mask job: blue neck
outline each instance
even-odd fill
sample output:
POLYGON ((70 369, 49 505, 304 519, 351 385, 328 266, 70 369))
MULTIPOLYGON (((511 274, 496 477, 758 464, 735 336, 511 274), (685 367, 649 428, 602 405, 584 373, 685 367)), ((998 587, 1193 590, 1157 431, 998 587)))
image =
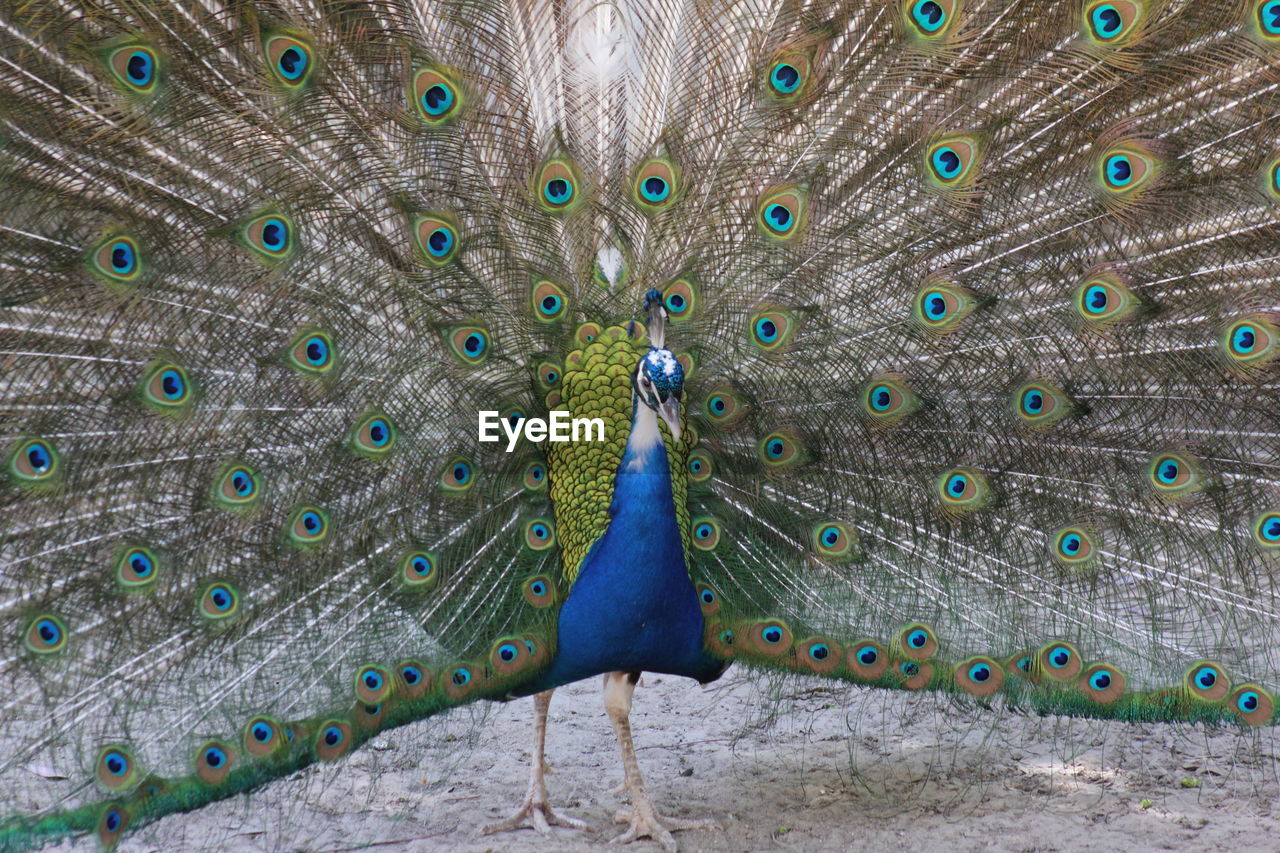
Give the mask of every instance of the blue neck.
POLYGON ((605 672, 622 670, 667 672, 710 681, 722 668, 703 652, 701 609, 688 573, 672 488, 668 458, 655 411, 633 399, 632 424, 624 454, 616 474, 609 526, 589 552, 559 614, 556 656, 549 671, 539 680, 536 689, 545 689, 605 672))

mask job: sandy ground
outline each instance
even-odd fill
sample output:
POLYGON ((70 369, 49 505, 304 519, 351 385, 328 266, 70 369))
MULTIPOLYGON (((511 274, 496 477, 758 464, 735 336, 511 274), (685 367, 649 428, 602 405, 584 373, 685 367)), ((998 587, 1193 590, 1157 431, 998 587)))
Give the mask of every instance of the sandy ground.
MULTIPOLYGON (((683 851, 860 850, 869 851, 1280 851, 1278 733, 1208 732, 1199 727, 1141 726, 958 709, 941 697, 842 687, 806 680, 764 681, 732 670, 721 682, 706 689, 682 679, 648 676, 637 692, 633 720, 643 773, 658 807, 677 817, 716 819, 723 829, 676 833, 683 851)), ((531 700, 489 706, 389 733, 340 764, 313 768, 255 794, 161 821, 129 837, 125 850, 224 849, 242 850, 567 851, 599 850, 618 831, 612 816, 626 802, 610 790, 621 780, 621 767, 595 679, 556 692, 548 745, 552 805, 591 824, 587 831, 557 830, 552 841, 526 830, 483 838, 476 829, 513 811, 523 794, 528 774, 531 700)), ((638 853, 661 849, 645 839, 630 847, 638 853)))

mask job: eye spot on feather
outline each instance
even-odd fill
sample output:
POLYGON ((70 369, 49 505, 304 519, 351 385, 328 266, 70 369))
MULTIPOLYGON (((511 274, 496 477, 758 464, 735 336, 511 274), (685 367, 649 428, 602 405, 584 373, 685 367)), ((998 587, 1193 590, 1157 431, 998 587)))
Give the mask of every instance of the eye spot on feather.
POLYGON ((440 126, 447 123, 456 116, 463 100, 457 85, 439 69, 431 68, 421 68, 413 75, 411 90, 411 101, 416 109, 419 118, 429 126, 440 126))
POLYGON ((858 534, 848 522, 836 520, 827 520, 814 525, 811 529, 810 540, 816 556, 825 561, 838 563, 852 560, 861 557, 858 534))
POLYGON ((1110 704, 1121 698, 1126 691, 1127 679, 1118 667, 1106 663, 1099 663, 1089 666, 1079 678, 1079 690, 1087 699, 1102 705, 1110 704))
POLYGON ((922 623, 912 623, 901 629, 898 634, 895 643, 895 650, 900 655, 914 661, 924 661, 933 657, 938 651, 939 643, 933 631, 929 626, 922 623))
POLYGON ((905 17, 915 35, 925 39, 937 39, 952 28, 952 18, 956 10, 956 0, 907 0, 905 6, 907 11, 905 17))
POLYGON ((1077 650, 1068 643, 1051 643, 1042 648, 1033 667, 1043 674, 1056 681, 1068 681, 1076 678, 1082 669, 1083 661, 1077 650))
POLYGON ((720 388, 712 391, 708 396, 704 405, 704 410, 714 424, 721 426, 729 426, 739 421, 746 412, 746 407, 740 397, 734 392, 726 388, 720 388))
POLYGON ((287 526, 288 536, 292 544, 298 547, 314 547, 322 544, 329 534, 329 521, 328 516, 323 510, 313 506, 304 506, 296 509, 292 513, 287 526))
POLYGON ((1275 715, 1275 705, 1273 697, 1266 691, 1254 684, 1243 684, 1236 688, 1226 701, 1228 708, 1246 724, 1252 726, 1261 726, 1270 723, 1275 715))
POLYGON ((455 457, 443 467, 439 481, 442 489, 449 493, 459 494, 469 490, 474 484, 475 480, 473 464, 469 460, 463 457, 455 457))
POLYGON ((889 655, 882 643, 871 639, 863 639, 851 645, 847 657, 847 666, 854 675, 865 681, 873 681, 880 678, 888 668, 889 662, 889 655))
POLYGON ((698 306, 700 292, 696 281, 691 275, 685 275, 677 278, 666 284, 662 291, 663 305, 668 313, 668 318, 673 321, 684 321, 693 316, 698 306))
POLYGON ((1253 374, 1273 361, 1280 352, 1280 331, 1265 317, 1258 314, 1234 320, 1224 328, 1219 337, 1220 351, 1225 355, 1227 364, 1237 375, 1246 376, 1253 374))
POLYGON ((1131 316, 1139 306, 1137 298, 1128 287, 1113 274, 1105 273, 1087 279, 1076 288, 1073 302, 1076 312, 1088 327, 1096 329, 1103 328, 1131 316))
POLYGON ((536 608, 545 608, 554 604, 556 597, 556 588, 550 577, 546 575, 538 575, 526 580, 522 586, 522 592, 526 600, 536 608))
POLYGON ((982 150, 978 137, 965 134, 948 134, 939 138, 930 145, 926 153, 926 175, 934 186, 941 189, 956 189, 969 186, 976 176, 978 159, 982 150))
POLYGON ((563 288, 554 282, 544 279, 534 281, 531 291, 530 299, 535 318, 541 322, 548 323, 557 321, 564 316, 568 303, 567 296, 563 288))
POLYGON ((1094 533, 1081 527, 1067 527, 1056 532, 1052 537, 1051 548, 1053 557, 1063 565, 1079 568, 1092 564, 1099 546, 1094 533))
POLYGON ((110 790, 120 790, 128 787, 137 781, 137 768, 132 753, 122 746, 109 746, 100 751, 96 767, 96 778, 101 785, 110 790))
POLYGON ((115 78, 126 87, 129 92, 146 95, 154 91, 158 76, 159 61, 156 54, 148 45, 132 44, 116 48, 108 57, 108 66, 115 78))
POLYGON ((357 700, 367 706, 376 706, 383 702, 392 694, 392 680, 388 672, 381 667, 374 665, 364 665, 356 672, 354 680, 354 689, 357 700))
POLYGON ((28 650, 40 655, 52 654, 61 651, 66 647, 69 637, 68 631, 61 619, 51 614, 42 614, 31 620, 24 634, 24 644, 28 650))
POLYGON ((691 524, 692 536, 692 541, 695 548, 705 551, 713 550, 719 543, 721 534, 719 522, 714 518, 707 516, 703 516, 693 519, 691 524))
POLYGON ((318 758, 323 761, 332 761, 345 755, 352 748, 352 732, 350 724, 341 720, 329 720, 322 723, 316 736, 313 747, 318 758))
POLYGON ((1046 429, 1059 423, 1071 413, 1070 401, 1062 390, 1046 382, 1031 382, 1020 387, 1013 393, 1013 411, 1020 424, 1033 429, 1046 429))
POLYGON ((413 226, 414 237, 421 257, 432 267, 442 267, 454 259, 459 243, 459 230, 457 224, 449 217, 440 213, 431 213, 416 217, 413 226))
POLYGON ((140 386, 142 401, 151 408, 163 414, 176 415, 183 413, 194 400, 193 387, 186 371, 179 366, 170 362, 157 362, 152 364, 144 374, 140 386))
POLYGON ((935 276, 928 277, 916 294, 912 304, 912 321, 929 334, 945 334, 956 330, 977 305, 977 301, 971 291, 935 276))
POLYGON ((554 546, 556 542, 554 527, 550 520, 542 518, 536 518, 526 523, 524 530, 524 540, 526 545, 533 550, 538 551, 546 550, 554 546))
POLYGON ((1142 6, 1132 0, 1107 0, 1088 4, 1084 10, 1084 31, 1086 36, 1096 43, 1104 45, 1117 45, 1128 40, 1134 34, 1142 14, 1142 6))
POLYGON ((199 612, 204 618, 215 621, 220 621, 228 619, 237 613, 239 602, 239 597, 235 589, 228 584, 218 582, 206 586, 199 596, 199 612))
POLYGON ((771 309, 753 315, 748 322, 753 344, 766 352, 777 352, 786 346, 793 335, 795 324, 795 319, 792 313, 781 309, 771 309))
POLYGON ((52 481, 59 472, 60 458, 52 443, 42 438, 29 438, 19 441, 9 455, 6 467, 10 476, 21 485, 36 486, 43 483, 52 481))
POLYGON ((402 555, 399 561, 399 576, 401 581, 407 588, 420 592, 428 591, 435 588, 439 580, 438 559, 434 553, 421 550, 410 550, 402 555))
POLYGON ((796 648, 795 664, 797 669, 823 675, 834 673, 839 667, 845 653, 838 643, 828 637, 814 637, 799 643, 796 648))
POLYGON ((195 762, 195 771, 198 778, 207 784, 214 785, 222 783, 229 774, 234 762, 234 753, 229 746, 217 741, 209 741, 197 750, 195 762))
POLYGON ((114 576, 122 588, 128 592, 137 591, 150 587, 159 577, 159 563, 155 553, 148 548, 140 546, 130 546, 121 549, 116 558, 114 568, 114 576))
POLYGON ((706 482, 713 474, 714 467, 711 457, 704 451, 699 449, 690 453, 687 464, 690 480, 696 483, 706 482))
POLYGON ((128 826, 130 817, 128 812, 116 803, 110 803, 105 806, 97 826, 96 834, 103 850, 113 850, 128 826))
POLYGON ((540 207, 547 212, 556 213, 567 212, 576 207, 581 198, 580 188, 581 180, 575 167, 569 160, 555 159, 545 164, 540 171, 536 183, 535 195, 540 207))
POLYGON ((1255 19, 1259 33, 1265 40, 1280 39, 1280 0, 1263 0, 1256 5, 1256 15, 1255 19))
POLYGON ((245 727, 242 742, 244 749, 251 757, 259 758, 271 755, 284 748, 286 740, 282 737, 279 723, 271 717, 259 716, 250 720, 245 727))
POLYGON ((415 699, 424 695, 431 688, 432 680, 430 671, 421 663, 415 660, 408 660, 399 662, 395 669, 395 693, 403 699, 415 699))
POLYGON ((721 604, 719 596, 715 590, 710 585, 703 583, 699 583, 696 587, 696 591, 702 611, 705 615, 713 615, 719 612, 721 608, 721 604))
POLYGON ((1280 550, 1280 510, 1269 510, 1259 515, 1254 519, 1251 530, 1254 539, 1259 547, 1266 551, 1275 551, 1280 550))
POLYGON ((781 241, 786 241, 795 237, 799 232, 805 212, 805 197, 799 187, 791 187, 776 190, 763 196, 757 204, 757 224, 767 237, 781 241))
POLYGON ((290 219, 278 214, 267 214, 252 219, 241 229, 241 236, 247 246, 257 254, 259 258, 271 263, 279 262, 289 256, 294 248, 293 229, 290 219))
POLYGON ((392 421, 386 416, 380 413, 370 413, 356 423, 349 436, 348 445, 356 454, 371 459, 383 457, 393 449, 397 436, 397 431, 392 421))
POLYGON ((1200 487, 1200 475, 1198 467, 1188 455, 1175 452, 1154 455, 1148 466, 1147 473, 1149 483, 1159 495, 1169 498, 1178 498, 1186 496, 1200 487))
POLYGON ((792 633, 785 623, 776 619, 770 619, 751 624, 746 634, 746 645, 748 649, 765 656, 774 658, 783 656, 791 650, 793 643, 793 637, 792 633))
POLYGON ((953 514, 964 514, 981 508, 987 505, 991 498, 989 486, 984 476, 977 469, 967 468, 955 468, 943 473, 936 482, 938 494, 941 500, 944 511, 953 514))
POLYGON ((641 211, 650 214, 667 207, 674 201, 678 193, 678 174, 674 164, 669 160, 661 158, 654 158, 642 164, 635 174, 632 190, 634 200, 641 211))
POLYGON ((874 378, 866 385, 860 399, 864 413, 870 417, 874 423, 887 427, 895 424, 905 417, 918 409, 920 400, 911 389, 897 377, 880 376, 874 378))
POLYGON ((490 340, 486 330, 478 326, 464 326, 455 328, 448 332, 446 339, 453 354, 462 364, 472 366, 482 363, 487 358, 490 340))
POLYGON ((89 254, 89 263, 92 270, 106 279, 109 283, 128 284, 137 281, 141 274, 142 267, 138 245, 135 240, 127 236, 119 235, 108 238, 97 245, 89 254))
POLYGON ((1157 162, 1147 145, 1138 141, 1131 141, 1123 145, 1113 147, 1104 152, 1098 160, 1098 171, 1101 187, 1113 198, 1136 196, 1139 190, 1151 182, 1157 171, 1157 162))
POLYGON ((956 685, 969 694, 981 698, 990 697, 1000 690, 1003 685, 1005 676, 1003 668, 994 660, 983 656, 977 656, 958 663, 953 671, 954 678, 956 685))
POLYGON ((269 38, 264 42, 264 52, 270 69, 278 82, 291 91, 299 89, 308 81, 314 66, 312 48, 300 39, 286 35, 277 35, 269 38))
POLYGON ((813 57, 810 52, 801 50, 785 50, 773 56, 764 68, 765 95, 776 105, 782 106, 799 102, 811 88, 810 83, 813 73, 813 57))
POLYGON ((1223 668, 1216 664, 1208 661, 1201 661, 1187 671, 1184 681, 1186 687, 1194 697, 1206 701, 1218 701, 1227 696, 1231 689, 1230 679, 1223 668))

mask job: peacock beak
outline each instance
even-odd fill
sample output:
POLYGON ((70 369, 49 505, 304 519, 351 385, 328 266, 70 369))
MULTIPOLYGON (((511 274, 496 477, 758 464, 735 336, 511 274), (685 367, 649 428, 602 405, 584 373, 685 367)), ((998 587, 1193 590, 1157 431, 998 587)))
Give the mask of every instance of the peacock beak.
POLYGON ((673 441, 678 441, 681 435, 680 418, 680 399, 673 394, 662 401, 658 407, 657 412, 669 428, 673 441))

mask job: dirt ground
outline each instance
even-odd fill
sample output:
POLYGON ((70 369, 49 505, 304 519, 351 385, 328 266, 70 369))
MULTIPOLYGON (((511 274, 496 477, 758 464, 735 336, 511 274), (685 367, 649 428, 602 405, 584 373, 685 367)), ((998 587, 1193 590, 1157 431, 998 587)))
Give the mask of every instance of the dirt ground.
MULTIPOLYGON (((722 829, 677 833, 682 851, 860 850, 865 851, 1268 851, 1280 850, 1278 734, 1095 722, 956 708, 946 698, 839 686, 804 680, 764 680, 732 670, 722 681, 705 689, 681 678, 647 676, 637 692, 633 720, 642 768, 658 808, 676 817, 715 819, 722 829)), ((488 706, 388 733, 339 764, 315 767, 254 794, 219 803, 194 815, 174 815, 129 837, 125 850, 195 849, 344 851, 364 849, 416 851, 592 851, 619 832, 612 815, 626 803, 611 791, 621 779, 621 766, 596 679, 556 691, 547 750, 554 772, 548 780, 553 806, 590 824, 588 831, 558 829, 549 841, 530 830, 480 837, 478 827, 514 811, 525 789, 530 751, 532 700, 488 706)), ((645 839, 630 848, 639 853, 661 849, 645 839)))

